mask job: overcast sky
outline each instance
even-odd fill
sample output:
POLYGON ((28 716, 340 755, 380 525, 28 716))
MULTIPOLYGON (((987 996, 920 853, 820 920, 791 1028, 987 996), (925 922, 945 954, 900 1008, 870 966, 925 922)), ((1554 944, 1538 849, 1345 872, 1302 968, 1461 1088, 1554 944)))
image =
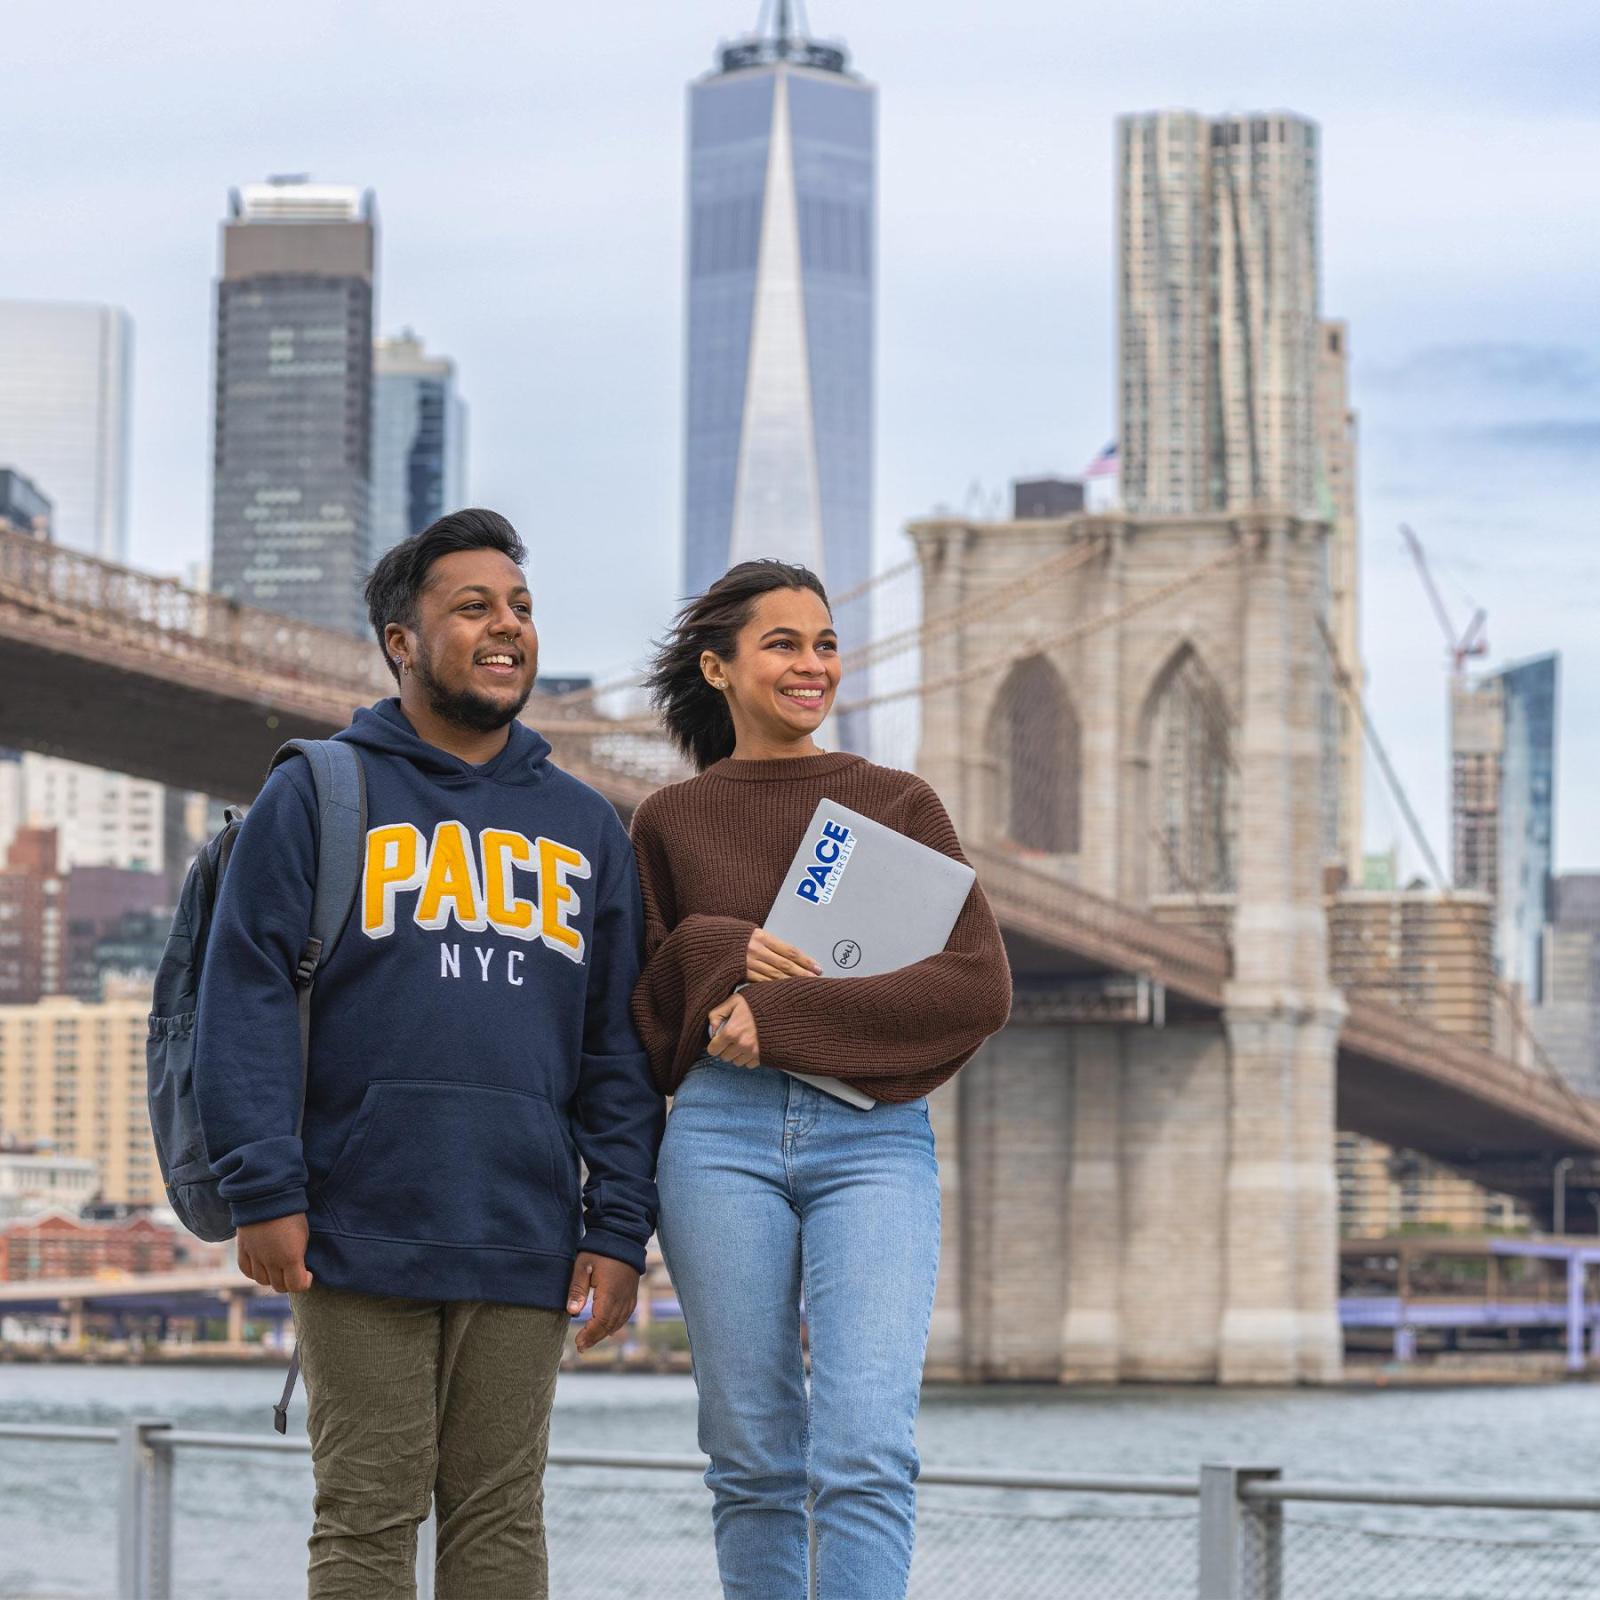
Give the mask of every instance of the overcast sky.
MULTIPOLYGON (((1373 711, 1437 849, 1448 851, 1444 644, 1395 529, 1403 519, 1424 535, 1457 618, 1485 604, 1494 664, 1555 648, 1562 653, 1557 864, 1600 868, 1600 494, 1600 10, 1588 0, 1344 0, 1340 3, 1066 6, 1041 0, 812 0, 813 32, 842 39, 881 94, 877 559, 896 559, 904 520, 1031 472, 1080 470, 1114 431, 1112 119, 1121 111, 1183 105, 1206 112, 1290 107, 1323 125, 1324 313, 1349 318, 1362 445, 1365 647, 1373 711)), ((0 295, 108 301, 128 308, 136 325, 132 547, 135 564, 174 572, 206 556, 210 321, 218 228, 230 186, 294 170, 376 189, 382 226, 379 322, 456 358, 471 411, 471 496, 510 514, 529 539, 547 671, 603 671, 636 661, 676 596, 680 509, 684 84, 710 66, 716 42, 753 26, 757 0, 614 1, 605 6, 159 0, 156 5, 9 0, 0 122, 7 218, 0 295)), ((1385 847, 1400 831, 1398 813, 1369 781, 1368 846, 1385 847)))

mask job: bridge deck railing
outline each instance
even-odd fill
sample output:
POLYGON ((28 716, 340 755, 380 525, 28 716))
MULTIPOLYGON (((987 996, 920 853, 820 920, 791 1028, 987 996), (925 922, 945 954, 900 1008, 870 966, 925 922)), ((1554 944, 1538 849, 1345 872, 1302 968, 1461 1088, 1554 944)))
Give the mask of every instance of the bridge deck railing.
POLYGON ((113 638, 170 659, 224 660, 266 677, 314 680, 321 688, 342 688, 362 700, 386 691, 388 679, 371 643, 236 603, 224 597, 187 588, 174 579, 131 570, 76 550, 0 529, 0 590, 13 604, 29 608, 64 628, 92 628, 98 638, 113 638))
MULTIPOLYGON (((1223 1463, 1203 1465, 1196 1476, 1140 1476, 926 1468, 920 1479, 917 1553, 910 1591, 915 1600, 948 1600, 1001 1592, 1014 1600, 1184 1600, 1392 1600, 1425 1592, 1434 1598, 1516 1594, 1523 1600, 1559 1600, 1590 1591, 1600 1566, 1600 1496, 1484 1488, 1285 1480, 1275 1467, 1223 1463)), ((663 1600, 715 1592, 716 1580, 703 1457, 552 1449, 546 1475, 545 1516, 553 1576, 568 1600, 647 1590, 663 1600)), ((165 1421, 131 1418, 112 1428, 24 1422, 0 1425, 0 1445, 91 1444, 116 1451, 116 1593, 120 1600, 166 1600, 177 1590, 173 1559, 179 1454, 214 1451, 303 1460, 308 1440, 176 1429, 165 1421)), ((274 1542, 270 1571, 257 1569, 251 1580, 277 1582, 286 1596, 303 1587, 299 1546, 274 1542)), ((432 1596, 432 1524, 418 1538, 418 1594, 432 1596)), ((233 1556, 262 1546, 242 1527, 233 1556)), ((86 1508, 93 1479, 79 1479, 86 1508)), ((191 1572, 180 1592, 199 1592, 191 1572)))

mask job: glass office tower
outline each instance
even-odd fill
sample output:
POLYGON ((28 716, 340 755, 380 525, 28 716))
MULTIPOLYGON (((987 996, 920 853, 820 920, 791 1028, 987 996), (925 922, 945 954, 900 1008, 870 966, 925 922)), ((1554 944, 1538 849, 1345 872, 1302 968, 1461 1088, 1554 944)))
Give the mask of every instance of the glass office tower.
POLYGON ((368 566, 397 544, 464 503, 466 408, 457 391, 454 363, 446 357, 426 355, 421 341, 408 329, 398 338, 379 339, 375 344, 372 509, 368 566))
POLYGON ((371 192, 283 177, 233 193, 223 233, 223 263, 217 290, 211 582, 215 592, 307 623, 362 634, 368 631, 362 591, 368 564, 376 217, 371 192))
POLYGON ((839 596, 863 584, 871 571, 875 202, 875 89, 850 70, 844 48, 815 42, 791 31, 788 6, 779 0, 772 29, 722 48, 716 69, 689 90, 684 593, 697 594, 734 562, 765 555, 805 563, 839 596))
POLYGON ((1504 725, 1499 824, 1499 889, 1495 946, 1502 978, 1521 985, 1526 1000, 1535 1003, 1543 998, 1542 954, 1545 925, 1549 919, 1553 862, 1554 800, 1558 655, 1550 654, 1508 667, 1495 675, 1503 692, 1504 725))
POLYGON ((0 300, 0 464, 24 475, 53 503, 51 534, 57 543, 119 564, 127 560, 129 440, 133 332, 127 312, 106 305, 0 300))

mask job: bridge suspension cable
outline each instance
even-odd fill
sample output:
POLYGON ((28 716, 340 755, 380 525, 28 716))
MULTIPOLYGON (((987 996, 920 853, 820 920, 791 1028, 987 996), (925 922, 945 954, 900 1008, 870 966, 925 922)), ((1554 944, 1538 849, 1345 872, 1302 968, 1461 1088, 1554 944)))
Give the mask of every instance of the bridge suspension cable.
POLYGON ((1106 547, 1105 537, 1096 535, 1079 545, 1032 568, 1019 577, 977 595, 973 599, 845 653, 842 663, 846 671, 865 669, 924 642, 935 633, 988 617, 1004 610, 1095 559, 1106 547))
POLYGON ((831 605, 836 608, 850 604, 860 599, 917 569, 920 565, 920 556, 913 555, 875 574, 860 584, 839 594, 830 596, 831 605))
MULTIPOLYGON (((549 703, 567 713, 591 705, 609 695, 639 688, 645 674, 635 669, 593 685, 546 697, 549 703)), ((829 598, 835 614, 861 600, 869 600, 873 594, 886 590, 891 584, 920 568, 920 557, 913 555, 876 573, 862 583, 829 598)), ((857 661, 857 656, 879 647, 884 641, 869 641, 845 657, 846 668, 866 663, 857 661)), ((906 630, 912 644, 919 635, 919 629, 906 630)))
MULTIPOLYGON (((912 649, 938 633, 998 614, 1094 560, 1107 547, 1104 535, 1093 535, 1089 539, 966 601, 892 633, 870 640, 841 656, 845 674, 872 667, 912 649)), ((601 684, 550 697, 550 703, 566 712, 592 703, 608 694, 638 687, 643 674, 631 673, 601 684)), ((832 602, 835 611, 920 568, 920 558, 913 557, 889 567, 832 602)), ((655 726, 652 718, 638 717, 618 720, 617 731, 641 731, 655 726)))
POLYGON ((971 666, 945 673, 931 679, 924 677, 914 684, 881 691, 842 706, 843 711, 856 711, 908 698, 928 695, 1006 670, 1019 660, 1061 648, 1162 603, 1191 586, 1204 581, 1242 561, 1248 548, 1239 544, 1228 551, 1147 592, 1067 628, 1043 636, 1031 636, 971 666))

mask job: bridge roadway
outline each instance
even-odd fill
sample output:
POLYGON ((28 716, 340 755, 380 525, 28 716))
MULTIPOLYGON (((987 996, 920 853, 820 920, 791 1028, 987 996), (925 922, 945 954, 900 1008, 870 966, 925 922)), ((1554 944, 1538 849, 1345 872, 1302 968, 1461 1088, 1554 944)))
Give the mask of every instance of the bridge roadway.
MULTIPOLYGON (((15 534, 0 533, 0 741, 244 802, 255 795, 274 749, 289 736, 325 737, 346 725, 353 709, 393 691, 374 644, 307 626, 15 534)), ((1468 1172, 1490 1161, 1509 1190, 1542 1207, 1548 1200, 1550 1162, 1561 1155, 1600 1155, 1600 1106, 1581 1099, 1552 1077, 1352 994, 1339 1045, 1337 1125, 1424 1153, 1468 1172)), ((1227 944, 1057 879, 1000 850, 973 845, 972 854, 1007 938, 1021 993, 1136 974, 1163 993, 1168 1023, 1218 1014, 1232 966, 1227 944)), ((683 774, 639 723, 606 719, 584 695, 531 701, 526 717, 551 740, 558 762, 605 793, 625 814, 658 784, 683 774)))

